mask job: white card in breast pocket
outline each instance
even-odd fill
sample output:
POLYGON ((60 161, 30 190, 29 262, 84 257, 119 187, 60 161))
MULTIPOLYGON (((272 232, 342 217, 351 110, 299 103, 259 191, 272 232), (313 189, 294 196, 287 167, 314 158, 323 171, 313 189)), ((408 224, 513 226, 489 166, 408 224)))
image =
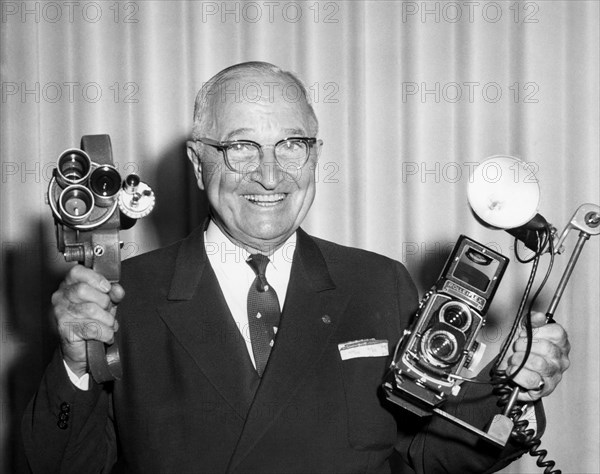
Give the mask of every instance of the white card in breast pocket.
POLYGON ((381 357, 389 355, 389 345, 387 340, 380 340, 372 338, 368 339, 364 339, 338 344, 338 347, 342 361, 355 358, 370 357, 381 357))

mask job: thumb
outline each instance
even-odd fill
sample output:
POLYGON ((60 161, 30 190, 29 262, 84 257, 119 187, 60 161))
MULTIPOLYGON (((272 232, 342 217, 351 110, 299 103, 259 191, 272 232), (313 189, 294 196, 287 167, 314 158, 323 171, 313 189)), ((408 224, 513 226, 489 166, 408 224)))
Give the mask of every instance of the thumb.
POLYGON ((533 328, 538 328, 543 326, 546 325, 546 316, 544 313, 540 312, 532 312, 531 315, 531 323, 533 328))

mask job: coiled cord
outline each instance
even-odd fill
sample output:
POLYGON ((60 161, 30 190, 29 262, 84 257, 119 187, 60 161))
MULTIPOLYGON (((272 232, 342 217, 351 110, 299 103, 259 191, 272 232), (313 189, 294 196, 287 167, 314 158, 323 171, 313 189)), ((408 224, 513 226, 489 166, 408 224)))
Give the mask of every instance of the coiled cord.
MULTIPOLYGON (((544 468, 544 474, 562 474, 560 469, 554 470, 556 463, 553 459, 546 459, 548 452, 544 449, 540 449, 541 441, 541 437, 536 437, 534 429, 528 428, 529 424, 527 420, 519 420, 523 413, 523 406, 515 404, 507 416, 513 420, 514 424, 511 434, 511 438, 517 443, 528 449, 528 453, 533 457, 537 457, 536 464, 539 467, 544 468)), ((492 384, 494 384, 493 393, 498 396, 497 406, 501 407, 505 407, 512 393, 514 386, 509 381, 505 371, 500 370, 496 370, 493 376, 492 384)))
MULTIPOLYGON (((515 251, 518 260, 523 263, 533 262, 532 270, 518 310, 516 318, 508 338, 503 346, 497 363, 492 372, 493 393, 498 396, 497 405, 502 408, 506 406, 516 386, 513 381, 518 372, 523 368, 531 351, 532 336, 531 312, 534 303, 548 279, 553 265, 554 255, 554 248, 551 228, 547 226, 544 232, 538 233, 538 247, 533 257, 526 260, 521 259, 516 250, 516 239, 515 243, 515 251), (525 357, 516 371, 509 375, 503 370, 498 369, 498 365, 503 360, 517 330, 524 319, 527 336, 527 344, 525 357), (524 318, 523 311, 536 275, 539 260, 547 245, 549 249, 550 260, 545 277, 529 303, 527 312, 524 318)), ((524 446, 532 457, 537 457, 536 466, 544 468, 544 474, 561 474, 561 469, 554 470, 556 462, 546 458, 548 454, 547 450, 540 448, 541 442, 541 436, 536 438, 534 429, 528 428, 528 421, 519 419, 523 413, 523 406, 516 403, 506 415, 514 421, 511 437, 515 442, 524 446)))

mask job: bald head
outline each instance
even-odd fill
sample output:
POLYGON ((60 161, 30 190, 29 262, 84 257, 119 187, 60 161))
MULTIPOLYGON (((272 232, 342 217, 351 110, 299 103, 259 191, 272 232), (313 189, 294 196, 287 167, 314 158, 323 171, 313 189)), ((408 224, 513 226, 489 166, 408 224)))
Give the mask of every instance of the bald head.
POLYGON ((215 110, 218 105, 225 105, 229 102, 236 103, 244 102, 253 103, 271 103, 277 99, 283 98, 286 102, 294 103, 303 108, 310 125, 310 136, 316 136, 318 132, 318 122, 312 106, 309 102, 306 89, 298 77, 272 64, 264 62, 247 62, 232 66, 221 71, 204 84, 196 97, 194 113, 193 139, 209 136, 215 125, 215 110))

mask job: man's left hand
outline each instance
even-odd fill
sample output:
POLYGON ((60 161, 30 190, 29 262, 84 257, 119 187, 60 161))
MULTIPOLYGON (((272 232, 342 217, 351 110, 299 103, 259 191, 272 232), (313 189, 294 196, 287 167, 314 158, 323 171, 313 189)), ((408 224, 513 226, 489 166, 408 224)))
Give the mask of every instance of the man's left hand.
MULTIPOLYGON (((563 373, 569 367, 570 363, 568 356, 570 349, 567 333, 561 325, 556 323, 546 325, 546 316, 542 313, 536 312, 532 314, 533 337, 531 351, 526 363, 514 380, 522 389, 519 400, 528 402, 537 400, 552 393, 560 381, 563 373)), ((526 330, 522 329, 514 343, 507 359, 501 366, 510 374, 514 373, 523 361, 527 345, 526 330)))

